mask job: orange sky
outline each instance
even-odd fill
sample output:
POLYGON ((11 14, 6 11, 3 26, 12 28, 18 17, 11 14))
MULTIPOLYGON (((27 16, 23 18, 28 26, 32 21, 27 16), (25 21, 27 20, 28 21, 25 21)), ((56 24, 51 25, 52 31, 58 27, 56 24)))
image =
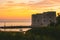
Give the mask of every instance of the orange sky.
POLYGON ((0 0, 0 20, 30 20, 31 19, 31 15, 35 13, 40 13, 46 11, 55 11, 59 12, 60 8, 60 0, 0 0))

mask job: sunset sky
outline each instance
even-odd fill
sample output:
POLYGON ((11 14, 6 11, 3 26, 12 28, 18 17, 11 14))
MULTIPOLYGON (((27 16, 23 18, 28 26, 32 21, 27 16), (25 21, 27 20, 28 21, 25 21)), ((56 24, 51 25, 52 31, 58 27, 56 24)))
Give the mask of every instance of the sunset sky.
POLYGON ((3 20, 18 20, 22 21, 20 20, 26 21, 24 20, 30 21, 31 19, 31 15, 34 14, 43 12, 48 11, 57 11, 57 14, 60 10, 60 0, 0 0, 0 21, 3 20))

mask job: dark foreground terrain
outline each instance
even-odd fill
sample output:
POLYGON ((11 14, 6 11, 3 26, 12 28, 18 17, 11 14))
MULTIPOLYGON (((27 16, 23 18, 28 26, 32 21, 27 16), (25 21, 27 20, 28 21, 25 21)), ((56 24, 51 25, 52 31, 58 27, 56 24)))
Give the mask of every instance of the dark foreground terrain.
POLYGON ((33 28, 25 33, 25 34, 22 32, 0 32, 0 40, 60 40, 60 28, 58 26, 57 28, 53 27, 45 27, 41 28, 33 28))

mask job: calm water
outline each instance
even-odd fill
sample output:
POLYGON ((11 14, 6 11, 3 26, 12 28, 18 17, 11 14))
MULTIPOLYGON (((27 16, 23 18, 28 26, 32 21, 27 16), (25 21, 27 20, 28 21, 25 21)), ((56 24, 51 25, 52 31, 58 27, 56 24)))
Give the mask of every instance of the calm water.
POLYGON ((3 31, 10 32, 8 31, 13 32, 21 32, 21 29, 23 31, 27 31, 31 29, 32 28, 19 28, 15 29, 17 28, 13 29, 4 29, 0 28, 0 31, 3 31))
POLYGON ((31 25, 31 22, 7 22, 3 23, 5 22, 0 22, 0 26, 4 26, 4 24, 7 26, 27 26, 31 25))
MULTIPOLYGON (((32 24, 29 22, 7 22, 3 23, 5 22, 0 22, 0 27, 6 25, 4 26, 28 26, 32 24)), ((0 31, 20 31, 20 28, 16 29, 2 29, 0 28, 0 31)), ((22 31, 26 31, 32 29, 30 28, 22 28, 22 31)))

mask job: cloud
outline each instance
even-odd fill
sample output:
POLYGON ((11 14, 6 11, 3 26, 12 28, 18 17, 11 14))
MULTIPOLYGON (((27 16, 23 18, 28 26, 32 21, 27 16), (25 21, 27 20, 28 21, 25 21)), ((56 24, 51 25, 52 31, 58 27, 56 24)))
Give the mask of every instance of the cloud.
POLYGON ((11 6, 15 7, 13 6, 20 6, 18 7, 23 6, 28 6, 34 8, 47 7, 60 6, 60 3, 58 1, 60 0, 0 0, 0 6, 6 7, 4 6, 13 7, 11 6))
POLYGON ((8 1, 12 2, 13 1, 15 3, 21 3, 32 4, 44 1, 45 0, 0 0, 0 3, 7 3, 8 1))

